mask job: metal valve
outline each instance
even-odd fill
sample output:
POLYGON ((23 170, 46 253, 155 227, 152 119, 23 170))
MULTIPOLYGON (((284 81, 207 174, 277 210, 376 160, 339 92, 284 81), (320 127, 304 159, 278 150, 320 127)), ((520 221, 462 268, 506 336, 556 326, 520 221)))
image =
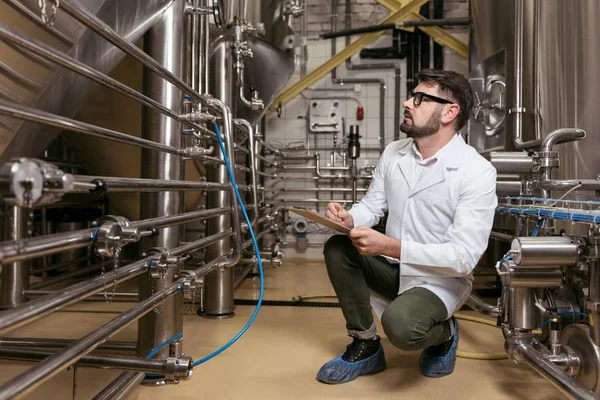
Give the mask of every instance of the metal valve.
POLYGON ((62 194, 73 191, 75 187, 75 183, 74 178, 71 174, 67 174, 55 166, 42 160, 26 158, 14 159, 4 164, 0 169, 0 182, 2 185, 5 196, 4 200, 10 203, 23 207, 29 207, 50 204, 59 201, 62 194))
POLYGON ((92 226, 99 228, 94 232, 93 240, 96 251, 99 256, 105 258, 110 258, 114 256, 116 251, 120 249, 129 243, 137 242, 143 237, 154 237, 158 236, 159 230, 154 227, 144 230, 131 226, 129 220, 120 216, 106 216, 100 218, 93 222, 92 226))
MULTIPOLYGON (((178 278, 184 278, 182 283, 180 286, 180 292, 184 299, 190 301, 194 301, 196 287, 202 285, 203 281, 198 279, 192 272, 187 270, 179 271, 178 278)), ((200 267, 202 267, 205 265, 201 262, 200 267)))
POLYGON ((147 266, 148 271, 153 279, 164 279, 170 266, 177 265, 178 261, 178 257, 171 256, 167 249, 163 247, 155 247, 148 250, 142 254, 143 257, 147 257, 151 255, 157 255, 159 256, 148 261, 147 266))
POLYGON ((186 380, 190 379, 192 375, 193 365, 193 361, 191 357, 186 356, 182 354, 180 357, 168 357, 166 361, 165 382, 171 384, 178 384, 180 380, 186 380))
POLYGON ((153 279, 164 279, 169 269, 173 267, 178 266, 185 262, 190 261, 192 258, 191 254, 187 253, 181 257, 172 256, 166 248, 162 247, 153 247, 143 253, 143 257, 147 257, 151 255, 157 255, 159 256, 148 261, 147 266, 148 271, 153 279))

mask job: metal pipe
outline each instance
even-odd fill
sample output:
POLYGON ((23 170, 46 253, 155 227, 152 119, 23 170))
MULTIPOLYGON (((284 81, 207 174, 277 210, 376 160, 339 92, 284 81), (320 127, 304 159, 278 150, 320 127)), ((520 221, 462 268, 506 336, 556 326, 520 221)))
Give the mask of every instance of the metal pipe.
POLYGON ((39 123, 71 131, 99 137, 130 145, 152 150, 156 150, 176 155, 187 155, 185 149, 178 148, 161 144, 156 142, 104 128, 78 121, 11 102, 0 99, 0 115, 5 115, 28 121, 39 123))
MULTIPOLYGON (((105 282, 114 282, 119 283, 147 272, 147 263, 153 257, 147 257, 140 260, 107 273, 102 276, 98 276, 71 286, 67 290, 30 301, 12 309, 0 313, 0 336, 13 330, 44 317, 58 310, 66 307, 104 290, 105 282)), ((170 253, 175 256, 206 247, 216 241, 232 235, 232 231, 229 229, 211 236, 198 240, 171 250, 170 253)))
POLYGON ((516 196, 520 195, 523 191, 523 185, 521 181, 496 181, 496 191, 498 195, 503 195, 516 196))
POLYGON ((126 395, 138 385, 145 377, 145 373, 131 372, 125 372, 120 375, 108 385, 99 393, 92 400, 115 400, 123 398, 122 396, 126 395))
MULTIPOLYGON (((110 321, 98 329, 92 332, 37 364, 29 370, 19 375, 0 388, 0 398, 20 397, 30 392, 65 368, 91 352, 94 348, 107 341, 108 338, 124 329, 128 324, 137 320, 155 308, 157 304, 164 302, 180 291, 180 285, 184 282, 184 277, 170 284, 160 291, 142 301, 129 310, 110 321)), ((193 272, 196 276, 219 266, 222 260, 218 258, 193 272)), ((190 249, 190 244, 177 249, 177 254, 183 249, 190 249)))
MULTIPOLYGON (((288 166, 284 165, 281 169, 284 171, 304 171, 317 169, 317 166, 288 166)), ((331 167, 323 167, 319 165, 319 171, 349 171, 350 167, 349 166, 331 167)), ((312 155, 311 158, 315 158, 315 155, 312 155)))
MULTIPOLYGON (((72 343, 75 339, 57 339, 35 338, 21 338, 5 337, 0 339, 0 348, 8 347, 25 348, 62 348, 72 343)), ((98 350, 123 351, 136 351, 138 345, 134 342, 115 341, 113 342, 107 342, 95 348, 98 350)))
POLYGON ((73 44, 72 40, 61 32, 52 26, 48 24, 43 22, 39 16, 30 10, 19 1, 13 0, 4 0, 7 4, 16 10, 22 15, 37 25, 45 30, 65 45, 71 47, 73 44))
POLYGON ((26 243, 19 241, 9 241, 0 243, 0 261, 5 264, 13 262, 26 260, 42 256, 49 255, 64 251, 86 247, 91 244, 95 229, 86 229, 86 230, 67 232, 28 239, 26 243))
POLYGON ((36 290, 47 287, 55 285, 59 283, 65 282, 77 277, 82 276, 88 275, 93 272, 97 271, 108 265, 114 264, 114 260, 107 260, 95 265, 87 266, 83 268, 64 274, 59 275, 51 279, 46 280, 37 282, 30 285, 30 289, 36 290))
MULTIPOLYGON (((23 296, 23 291, 29 288, 29 273, 30 263, 25 260, 16 260, 9 265, 3 265, 0 276, 0 308, 12 308, 22 304, 25 300, 23 296)), ((34 211, 23 207, 13 206, 10 215, 9 226, 12 243, 21 243, 21 240, 27 240, 28 234, 28 223, 29 213, 34 211)))
POLYGON ((592 391, 582 386, 574 379, 568 375, 557 366, 546 358, 543 354, 536 350, 531 344, 519 342, 516 347, 516 351, 525 362, 543 377, 551 383, 564 394, 570 398, 578 400, 597 400, 598 398, 592 391))
MULTIPOLYGON (((26 260, 70 250, 86 247, 91 245, 96 228, 67 232, 27 239, 27 242, 17 241, 9 241, 0 243, 0 259, 2 263, 8 263, 26 260)), ((131 225, 138 228, 162 227, 194 221, 199 219, 212 217, 220 215, 225 215, 231 211, 226 208, 219 208, 174 215, 132 222, 131 225)))
POLYGON ((549 191, 557 190, 560 191, 565 191, 570 189, 577 188, 574 190, 581 191, 596 191, 600 190, 600 181, 596 180, 542 180, 540 183, 542 189, 549 191))
MULTIPOLYGON (((164 14, 161 18, 144 36, 144 51, 176 77, 186 79, 184 74, 187 58, 184 30, 186 17, 185 10, 186 1, 181 0, 175 2, 164 14)), ((163 312, 157 313, 141 314, 138 323, 138 356, 143 357, 155 347, 183 331, 183 304, 181 296, 162 302, 163 312)), ((141 178, 168 180, 178 180, 185 179, 184 163, 180 157, 170 154, 142 151, 141 170, 141 178)), ((143 193, 140 198, 140 217, 159 219, 180 214, 184 209, 184 194, 176 191, 155 193, 143 193)), ((183 143, 181 124, 175 123, 164 115, 147 111, 143 116, 142 137, 168 146, 181 147, 183 143)), ((146 95, 179 114, 183 112, 183 93, 177 88, 147 69, 144 69, 143 82, 143 90, 146 95)), ((138 280, 140 304, 172 285, 182 267, 178 265, 168 269, 163 279, 149 279, 145 275, 138 280)), ((142 247, 159 247, 170 249, 178 246, 184 238, 183 227, 174 226, 163 229, 160 236, 153 239, 142 239, 142 247)), ((166 346, 156 356, 164 359, 170 352, 166 346)), ((177 357, 181 354, 170 354, 177 357)))
POLYGON ((488 303, 477 296, 471 293, 468 297, 466 304, 474 309, 483 313, 492 315, 497 316, 500 312, 499 307, 488 303))
POLYGON ((68 0, 61 0, 60 8, 79 22, 92 30, 115 46, 134 58, 161 77, 169 82, 179 89, 201 102, 208 105, 208 97, 194 90, 182 80, 150 56, 140 49, 134 44, 122 37, 113 29, 103 21, 91 12, 79 6, 72 3, 68 0))
MULTIPOLYGON (((79 359, 76 363, 76 365, 87 367, 93 367, 107 369, 118 369, 128 371, 136 371, 162 374, 166 372, 166 360, 156 359, 150 359, 127 357, 103 355, 87 355, 79 359)), ((23 361, 31 361, 36 362, 41 361, 55 354, 54 352, 48 351, 15 349, 3 347, 0 350, 0 359, 23 361)))
POLYGON ((524 5, 523 0, 515 0, 515 25, 514 48, 514 81, 515 85, 514 90, 514 99, 513 108, 509 109, 509 114, 514 114, 513 125, 513 141, 516 148, 521 149, 534 148, 539 146, 543 143, 540 139, 523 142, 523 113, 527 112, 523 105, 522 97, 523 87, 523 52, 524 30, 524 5))
MULTIPOLYGON (((224 131, 223 134, 225 138, 227 155, 228 159, 233 163, 235 162, 234 141, 234 135, 232 127, 232 115, 230 109, 221 101, 213 98, 209 99, 209 104, 219 108, 223 116, 222 122, 224 131)), ((226 264, 229 266, 233 266, 238 262, 241 257, 241 246, 242 242, 241 235, 241 226, 239 214, 234 212, 232 215, 232 224, 234 232, 233 239, 233 253, 230 258, 227 259, 226 264)), ((232 181, 230 187, 230 196, 232 205, 237 202, 237 197, 232 181)), ((239 204, 240 207, 244 205, 239 204)))
POLYGON ((579 256, 579 245, 575 239, 567 236, 548 236, 544 237, 516 237, 511 244, 511 249, 513 252, 513 260, 516 265, 525 266, 565 266, 578 264, 579 256))
POLYGON ((49 60, 73 72, 100 84, 157 111, 191 127, 209 134, 213 136, 213 132, 207 129, 203 126, 189 121, 182 117, 180 113, 175 112, 169 108, 120 82, 90 67, 76 59, 57 51, 53 48, 42 43, 28 38, 0 24, 0 39, 13 44, 45 60, 49 60))
POLYGON ((35 269, 30 269, 30 275, 34 275, 46 272, 57 269, 63 268, 71 265, 89 261, 90 257, 86 256, 70 260, 62 263, 35 269))
MULTIPOLYGON (((263 231, 255 235, 256 237, 257 242, 261 239, 267 234, 269 233, 269 230, 263 230, 263 231)), ((243 243, 242 248, 245 249, 252 246, 253 245, 253 241, 250 239, 243 243)))
POLYGON ((585 139, 586 133, 584 130, 575 128, 562 128, 553 131, 544 138, 541 147, 541 152, 549 152, 553 151, 553 146, 556 144, 563 143, 585 139))
POLYGON ((231 213, 231 209, 227 208, 220 208, 216 209, 212 209, 195 211, 186 213, 148 219, 131 223, 132 228, 145 229, 153 227, 162 227, 182 224, 196 221, 202 219, 210 218, 228 214, 231 213))
MULTIPOLYGON (((399 86, 400 70, 398 66, 394 63, 382 63, 362 64, 356 65, 352 64, 351 57, 346 59, 346 68, 349 70, 362 70, 385 69, 394 69, 395 73, 395 86, 399 86)), ((380 116, 379 143, 380 153, 383 153, 385 146, 385 97, 386 83, 384 79, 377 79, 374 81, 379 81, 380 91, 380 116)), ((345 26, 346 30, 352 29, 351 25, 352 17, 352 0, 346 0, 345 5, 345 26)), ((395 119, 400 120, 400 108, 399 97, 395 97, 395 119)), ((346 82, 351 83, 361 83, 359 79, 346 79, 346 82)), ((349 35, 345 37, 346 46, 349 46, 351 40, 349 35)), ((375 83, 367 79, 363 79, 364 83, 375 83)), ((399 132, 399 125, 394 129, 399 132)), ((335 28, 332 24, 332 29, 335 28)), ((332 1, 337 2, 337 0, 332 1)))
MULTIPOLYGON (((199 24, 200 22, 199 31, 199 47, 198 66, 199 70, 198 75, 198 84, 197 93, 209 93, 209 84, 208 80, 209 76, 209 67, 208 63, 209 57, 210 43, 209 26, 210 28, 209 15, 205 13, 200 15, 199 24)), ((200 0, 200 7, 209 7, 209 0, 200 0)))
POLYGON ((14 82, 19 85, 23 86, 29 89, 36 91, 41 91, 41 86, 34 81, 23 75, 19 72, 10 67, 1 61, 0 62, 0 74, 6 76, 10 80, 14 82))
POLYGON ((79 175, 74 175, 75 182, 90 183, 96 180, 100 180, 106 183, 106 192, 142 192, 165 191, 191 191, 228 190, 230 185, 211 182, 194 182, 179 180, 147 179, 133 178, 110 177, 79 175))
POLYGON ((259 213, 258 206, 258 196, 257 189, 258 181, 256 171, 257 171, 256 162, 256 158, 260 156, 257 153, 256 155, 255 144, 254 130, 252 126, 247 120, 241 119, 234 119, 233 121, 236 125, 245 129, 248 134, 248 143, 250 154, 250 163, 251 185, 252 195, 253 201, 252 205, 253 207, 253 215, 251 220, 251 224, 254 228, 256 226, 256 222, 258 218, 259 213))
POLYGON ((511 235, 502 233, 494 231, 490 231, 490 238, 501 241, 507 243, 511 243, 515 236, 511 235))
MULTIPOLYGON (((309 188, 275 188, 265 190, 268 192, 295 192, 299 191, 306 192, 340 192, 349 193, 355 190, 352 188, 318 188, 313 187, 309 188)), ((359 192, 367 192, 367 188, 357 188, 356 191, 359 192)))
POLYGON ((91 333, 40 362, 27 371, 14 378, 0 388, 0 398, 15 398, 24 396, 52 377, 90 352, 97 346, 105 341, 111 336, 125 328, 128 324, 137 320, 155 308, 157 303, 167 300, 179 291, 180 281, 168 285, 161 291, 149 297, 132 308, 91 333))
MULTIPOLYGON (((139 293, 124 293, 116 292, 110 294, 111 302, 139 302, 139 293)), ((23 292, 26 299, 33 299, 44 296, 56 293, 59 291, 45 290, 27 290, 23 292)), ((106 302, 106 298, 103 293, 98 293, 91 296, 83 301, 93 301, 91 302, 99 301, 106 302)))
POLYGON ((489 153, 489 161, 499 173, 531 173, 535 165, 534 158, 525 152, 519 152, 493 152, 489 153))

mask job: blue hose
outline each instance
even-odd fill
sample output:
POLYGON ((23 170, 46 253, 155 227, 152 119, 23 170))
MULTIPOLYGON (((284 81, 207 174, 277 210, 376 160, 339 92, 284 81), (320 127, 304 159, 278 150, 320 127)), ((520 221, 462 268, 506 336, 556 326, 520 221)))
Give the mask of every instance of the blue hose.
POLYGON ((239 204, 247 224, 257 256, 260 274, 260 293, 257 306, 249 321, 237 335, 226 344, 214 352, 203 358, 193 363, 194 367, 207 361, 218 355, 228 348, 240 338, 248 329, 255 319, 258 313, 262 303, 264 291, 264 275, 262 261, 259 248, 252 225, 246 211, 245 206, 239 193, 233 172, 229 160, 226 155, 226 153, 218 125, 214 123, 214 127, 219 144, 225 163, 231 183, 233 187, 239 204))
MULTIPOLYGON (((260 275, 260 292, 257 306, 249 321, 237 335, 226 344, 214 352, 203 358, 193 363, 194 367, 207 361, 218 355, 228 348, 240 338, 248 329, 254 321, 260 309, 262 303, 264 292, 264 274, 262 260, 253 228, 238 190, 229 160, 228 160, 219 129, 215 122, 214 126, 221 151, 223 155, 229 176, 242 211, 250 232, 258 260, 260 275)), ((145 358, 149 359, 161 350, 165 346, 172 341, 177 339, 184 334, 180 333, 162 343, 152 350, 145 358)), ((157 376, 162 376, 157 374, 145 374, 150 377, 157 376)))

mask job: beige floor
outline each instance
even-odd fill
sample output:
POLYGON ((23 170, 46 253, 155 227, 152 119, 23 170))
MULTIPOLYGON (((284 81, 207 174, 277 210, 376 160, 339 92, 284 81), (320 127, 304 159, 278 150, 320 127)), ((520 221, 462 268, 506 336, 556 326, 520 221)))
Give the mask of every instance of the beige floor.
MULTIPOLYGON (((456 370, 451 376, 435 380, 422 377, 418 370, 418 353, 405 353, 394 348, 383 338, 389 368, 378 375, 360 378, 349 384, 332 386, 319 383, 314 378, 320 365, 342 352, 348 342, 340 310, 331 308, 263 307, 255 323, 239 341, 227 351, 205 364, 195 368, 192 379, 173 386, 162 388, 138 387, 127 399, 145 400, 164 399, 245 399, 447 399, 563 399, 551 386, 525 366, 516 366, 507 360, 499 361, 458 360, 456 370)), ((324 295, 333 293, 322 265, 288 260, 278 269, 267 268, 265 299, 288 300, 295 295, 324 295)), ((69 312, 62 312, 14 332, 13 336, 76 338, 117 315, 108 311, 125 310, 128 304, 76 306, 69 312), (106 312, 92 314, 73 311, 99 307, 106 312)), ((224 320, 206 320, 193 315, 185 315, 185 352, 196 359, 205 356, 225 343, 241 329, 252 313, 253 307, 239 306, 235 318, 224 320)), ((502 335, 494 328, 461 321, 461 350, 476 352, 502 352, 502 335)), ((101 390, 119 372, 94 369, 76 368, 76 399, 89 399, 101 390)), ((71 399, 73 390, 73 371, 64 371, 28 395, 26 399, 71 399)), ((2 362, 0 366, 0 381, 5 382, 28 368, 33 364, 2 362)), ((246 280, 236 294, 236 298, 258 298, 258 280, 246 280)), ((113 340, 135 340, 135 324, 115 336, 113 340)))

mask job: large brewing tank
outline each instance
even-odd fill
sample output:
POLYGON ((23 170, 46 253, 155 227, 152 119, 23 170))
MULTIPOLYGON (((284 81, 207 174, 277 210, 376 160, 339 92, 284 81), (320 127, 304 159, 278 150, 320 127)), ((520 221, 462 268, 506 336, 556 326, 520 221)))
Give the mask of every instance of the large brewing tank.
MULTIPOLYGON (((285 14, 284 9, 285 2, 281 0, 263 0, 259 1, 237 0, 226 0, 224 4, 224 21, 228 24, 232 24, 236 18, 257 28, 262 32, 258 35, 248 36, 248 47, 252 50, 253 56, 244 58, 244 82, 246 97, 250 97, 250 88, 258 91, 259 97, 265 105, 264 109, 254 111, 243 105, 238 96, 232 105, 235 117, 246 119, 254 126, 266 113, 292 76, 295 68, 294 57, 294 47, 295 36, 290 26, 291 22, 290 16, 285 14)), ((221 52, 220 47, 230 47, 232 42, 232 34, 231 29, 212 29, 211 34, 211 58, 216 54, 221 52)))
MULTIPOLYGON (((22 52, 8 46, 4 43, 0 43, 1 64, 0 73, 0 96, 39 109, 69 117, 74 116, 92 84, 88 79, 51 64, 45 67, 22 52), (21 77, 15 79, 15 72, 21 77)), ((23 14, 28 14, 39 17, 42 11, 37 0, 8 0, 0 4, 0 22, 3 26, 24 34, 28 37, 42 42, 104 73, 110 72, 124 56, 123 52, 117 49, 107 41, 74 20, 59 8, 56 14, 56 20, 52 29, 55 33, 39 24, 34 23, 23 14), (20 7, 24 9, 21 14, 15 9, 20 7)), ((134 42, 141 38, 145 31, 155 23, 173 2, 169 0, 78 0, 75 4, 92 12, 123 36, 134 42)), ((8 118, 0 117, 0 163, 16 156, 40 156, 49 144, 59 133, 58 129, 8 118)), ((45 12, 50 16, 52 12, 52 2, 45 12)))
MULTIPOLYGON (((600 2, 596 0, 524 0, 523 4, 524 14, 523 67, 523 106, 526 110, 523 121, 523 141, 544 137, 557 128, 581 128, 589 134, 584 140, 554 147, 561 153, 560 166, 552 177, 560 179, 595 179, 600 170, 600 159, 596 153, 600 144, 598 111, 600 107, 600 82, 598 78, 600 31, 597 19, 600 14, 600 2)), ((470 80, 483 106, 480 116, 484 116, 487 121, 487 130, 481 120, 471 119, 469 134, 471 143, 478 151, 483 152, 493 149, 514 150, 513 139, 513 115, 508 112, 514 107, 515 69, 514 55, 515 45, 515 0, 471 0, 472 27, 470 37, 470 80)), ((578 192, 575 197, 597 199, 594 192, 578 192)))

